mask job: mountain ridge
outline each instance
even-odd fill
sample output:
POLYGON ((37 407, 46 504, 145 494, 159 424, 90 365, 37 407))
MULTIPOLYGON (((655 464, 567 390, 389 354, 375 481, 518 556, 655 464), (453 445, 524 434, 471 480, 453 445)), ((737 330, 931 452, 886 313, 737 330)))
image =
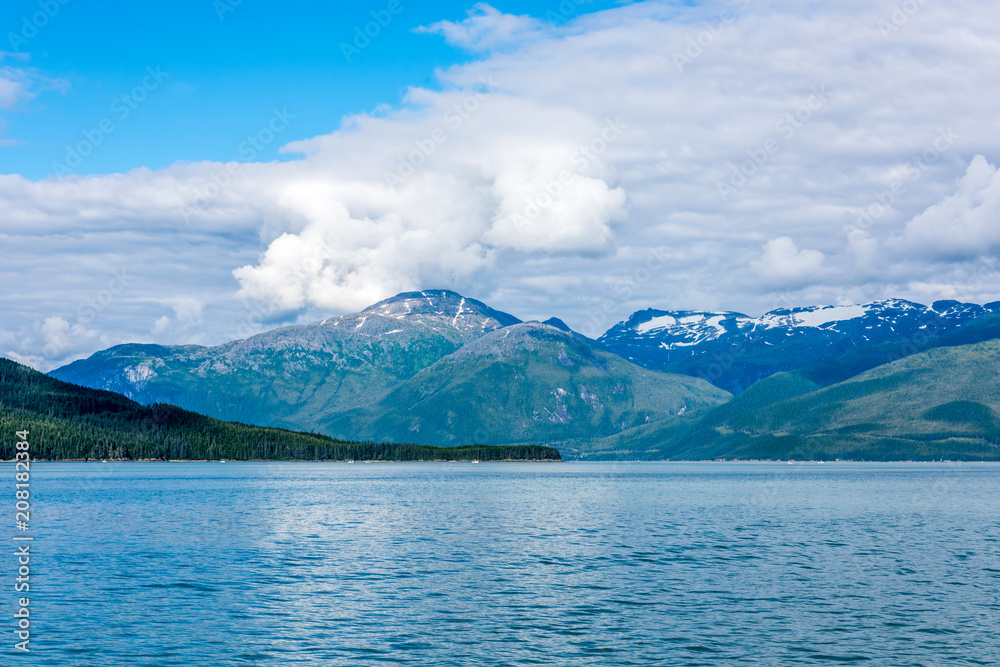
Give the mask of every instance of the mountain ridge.
POLYGON ((679 411, 722 403, 730 396, 701 380, 640 368, 569 333, 541 323, 525 322, 490 333, 429 366, 384 396, 376 405, 339 416, 325 430, 329 433, 357 433, 360 437, 392 441, 406 439, 463 444, 470 439, 487 444, 506 442, 553 442, 610 434, 644 422, 659 420, 679 411))
POLYGON ((778 372, 789 371, 834 359, 853 350, 893 342, 920 341, 951 333, 971 323, 1000 314, 1000 301, 982 305, 940 300, 928 306, 901 299, 885 299, 865 304, 787 308, 772 310, 756 318, 729 311, 667 311, 646 309, 615 325, 597 340, 606 349, 646 367, 698 376, 732 393, 740 393, 755 382, 778 372))
POLYGON ((530 323, 447 289, 401 293, 356 313, 276 329, 214 347, 145 345, 119 345, 52 372, 52 376, 88 386, 119 390, 144 403, 171 403, 219 418, 282 428, 320 432, 333 437, 451 445, 518 442, 566 445, 581 454, 633 438, 656 451, 666 451, 652 440, 674 441, 679 433, 712 440, 692 425, 707 414, 748 413, 838 384, 899 359, 941 347, 972 344, 1000 338, 1000 303, 981 305, 942 300, 926 306, 898 298, 864 304, 776 309, 756 318, 733 312, 641 310, 613 327, 596 341, 577 333, 558 318, 530 323))

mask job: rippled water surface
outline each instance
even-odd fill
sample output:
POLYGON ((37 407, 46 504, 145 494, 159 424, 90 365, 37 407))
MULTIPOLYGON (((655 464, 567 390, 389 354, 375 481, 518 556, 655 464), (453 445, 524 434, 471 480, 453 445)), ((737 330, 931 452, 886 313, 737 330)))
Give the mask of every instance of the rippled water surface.
MULTIPOLYGON (((206 665, 776 665, 864 663, 874 665, 1000 665, 1000 466, 989 464, 407 464, 83 463, 35 465, 33 469, 32 654, 13 655, 13 623, 8 620, 0 662, 19 665, 206 665)), ((12 582, 16 570, 7 548, 0 579, 12 582)), ((13 586, 3 583, 3 609, 13 609, 13 586)), ((10 463, 0 471, 14 485, 10 463)))

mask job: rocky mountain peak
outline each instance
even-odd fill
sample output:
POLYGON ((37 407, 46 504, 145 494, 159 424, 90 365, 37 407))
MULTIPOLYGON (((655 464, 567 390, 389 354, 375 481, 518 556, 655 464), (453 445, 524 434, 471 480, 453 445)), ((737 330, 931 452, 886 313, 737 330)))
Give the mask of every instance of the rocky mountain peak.
POLYGON ((519 319, 506 313, 491 308, 482 302, 449 290, 422 290, 424 291, 402 293, 377 303, 358 314, 357 317, 374 316, 399 320, 416 320, 425 321, 434 320, 460 330, 490 331, 519 323, 519 319))

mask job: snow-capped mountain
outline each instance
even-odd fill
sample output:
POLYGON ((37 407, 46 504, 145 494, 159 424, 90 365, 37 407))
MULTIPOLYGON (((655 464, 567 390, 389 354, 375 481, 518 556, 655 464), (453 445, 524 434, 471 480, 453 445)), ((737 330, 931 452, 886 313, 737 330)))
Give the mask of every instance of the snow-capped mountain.
POLYGON ((757 318, 736 312, 664 311, 649 309, 637 312, 605 333, 598 342, 606 348, 642 366, 700 376, 731 392, 739 392, 758 380, 780 371, 792 370, 836 358, 853 350, 879 345, 898 344, 901 348, 899 356, 917 351, 930 340, 953 332, 972 322, 976 322, 1000 310, 1000 302, 983 306, 952 301, 939 301, 929 306, 899 299, 889 299, 858 305, 819 306, 773 310, 757 318))
POLYGON ((84 386, 115 391, 143 403, 166 402, 228 420, 300 428, 315 428, 322 414, 367 404, 386 390, 478 337, 520 322, 516 317, 493 309, 478 301, 447 290, 402 293, 356 313, 334 317, 310 324, 284 327, 214 347, 142 345, 119 345, 51 372, 52 377, 84 386))

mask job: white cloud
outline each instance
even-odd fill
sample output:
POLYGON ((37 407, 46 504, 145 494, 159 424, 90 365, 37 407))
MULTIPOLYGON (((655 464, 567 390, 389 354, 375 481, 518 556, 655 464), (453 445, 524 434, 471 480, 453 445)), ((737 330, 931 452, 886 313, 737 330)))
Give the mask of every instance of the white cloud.
POLYGON ((196 327, 200 327, 203 323, 203 303, 197 299, 189 298, 172 299, 171 307, 173 311, 173 316, 165 315, 156 320, 151 331, 152 336, 156 338, 162 338, 166 336, 177 336, 190 333, 186 330, 196 327))
POLYGON ((0 110, 10 111, 23 101, 31 99, 35 94, 30 88, 30 80, 25 70, 12 67, 0 67, 0 110))
POLYGON ((3 355, 33 367, 48 369, 54 366, 53 362, 67 362, 108 344, 110 339, 102 336, 98 330, 89 328, 83 320, 79 319, 72 323, 59 316, 49 316, 29 327, 23 328, 18 333, 10 332, 4 337, 6 345, 10 346, 3 355))
POLYGON ((970 163, 964 176, 958 181, 957 191, 931 206, 908 222, 900 235, 892 239, 892 244, 906 252, 918 252, 930 258, 952 260, 962 260, 993 255, 1000 251, 1000 171, 981 155, 977 155, 970 163))
POLYGON ((625 208, 625 192, 620 188, 612 188, 601 179, 583 177, 568 171, 533 173, 510 172, 499 175, 493 184, 492 191, 499 204, 492 226, 485 236, 487 241, 497 246, 523 251, 558 252, 590 252, 599 253, 607 250, 614 235, 609 223, 625 220, 627 214, 625 208))
POLYGON ((764 284, 777 287, 798 287, 817 282, 822 278, 825 256, 821 251, 804 249, 800 250, 791 238, 784 236, 769 241, 763 248, 764 252, 760 258, 752 263, 753 269, 764 284))
POLYGON ((423 279, 444 267, 467 274, 480 267, 488 260, 482 246, 449 235, 446 221, 436 232, 408 221, 394 212, 376 219, 352 217, 345 207, 330 193, 323 194, 318 186, 308 192, 298 191, 295 205, 303 209, 309 222, 299 234, 284 233, 270 244, 257 265, 248 265, 233 271, 242 286, 240 294, 251 299, 272 300, 280 309, 295 310, 313 306, 335 310, 361 309, 391 293, 418 288, 423 279))
POLYGON ((486 3, 477 3, 468 13, 468 17, 460 22, 441 21, 426 27, 418 28, 416 32, 422 32, 442 35, 448 44, 473 51, 486 51, 502 46, 507 46, 529 38, 541 36, 544 31, 544 23, 526 15, 517 16, 503 13, 486 3))
POLYGON ((495 253, 502 250, 584 256, 607 251, 614 237, 611 225, 626 220, 625 191, 609 183, 615 176, 602 157, 623 129, 572 111, 543 106, 503 93, 503 82, 484 76, 492 85, 489 93, 480 86, 439 94, 415 90, 409 99, 420 105, 383 118, 361 117, 354 119, 351 131, 297 143, 288 149, 308 155, 304 163, 271 168, 253 176, 256 191, 270 195, 261 205, 273 219, 286 221, 257 263, 235 270, 244 298, 273 298, 282 309, 320 308, 339 310, 361 308, 394 293, 427 285, 467 281, 476 271, 493 266, 495 253), (359 157, 347 163, 329 158, 347 154, 359 157), (285 172, 275 181, 273 172, 285 172))
MULTIPOLYGON (((32 100, 43 90, 59 90, 65 92, 70 85, 65 79, 45 77, 33 68, 20 65, 0 65, 0 112, 10 112, 21 107, 32 100)), ((9 59, 27 61, 27 55, 0 51, 0 64, 9 59)), ((21 140, 0 136, 0 147, 24 144, 21 140)), ((0 135, 6 133, 6 118, 0 115, 0 135)))

